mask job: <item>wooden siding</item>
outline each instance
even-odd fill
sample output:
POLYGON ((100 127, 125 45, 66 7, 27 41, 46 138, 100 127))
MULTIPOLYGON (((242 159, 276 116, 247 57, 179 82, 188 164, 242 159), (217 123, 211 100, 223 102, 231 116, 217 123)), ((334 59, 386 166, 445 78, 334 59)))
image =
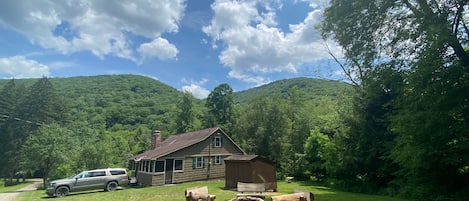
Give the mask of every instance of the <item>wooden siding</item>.
POLYGON ((225 184, 225 188, 231 189, 235 189, 237 186, 237 182, 248 182, 252 181, 251 176, 251 175, 246 173, 251 172, 252 167, 250 162, 237 162, 230 161, 225 164, 226 169, 225 184))
POLYGON ((276 178, 276 169, 275 164, 270 163, 265 161, 258 158, 253 159, 248 161, 244 160, 230 160, 226 161, 226 167, 225 188, 232 189, 236 188, 237 182, 254 183, 265 183, 265 190, 271 190, 276 191, 277 187, 276 178))
POLYGON ((219 135, 222 137, 222 147, 213 147, 212 142, 213 137, 217 135, 213 133, 210 137, 203 141, 186 148, 174 153, 168 155, 164 158, 175 158, 184 157, 184 167, 183 172, 175 172, 173 179, 173 183, 180 183, 192 181, 221 178, 225 178, 225 165, 222 160, 222 164, 214 164, 210 165, 210 171, 207 171, 209 161, 212 161, 212 156, 219 156, 226 157, 235 154, 243 154, 242 150, 239 150, 239 148, 223 135, 219 135), (204 168, 193 168, 193 157, 204 157, 204 168))
POLYGON ((137 181, 144 186, 148 186, 152 184, 153 174, 144 172, 140 172, 140 170, 137 174, 137 181))
MULTIPOLYGON (((159 161, 164 161, 167 159, 176 159, 183 160, 183 171, 174 171, 172 183, 182 183, 186 182, 221 178, 225 178, 225 163, 222 159, 231 155, 238 154, 243 155, 243 151, 224 135, 220 134, 222 138, 222 147, 213 147, 212 142, 213 138, 218 134, 213 134, 203 141, 157 159, 159 161), (204 168, 193 168, 193 161, 194 157, 204 157, 204 168), (221 164, 215 164, 211 159, 215 156, 221 156, 221 164), (212 162, 211 166, 208 162, 212 162), (208 166, 211 169, 208 171, 208 166)), ((165 184, 165 173, 155 173, 139 172, 140 177, 136 179, 145 186, 151 185, 156 186, 165 184), (142 180, 138 179, 142 177, 142 180)))
POLYGON ((264 161, 254 159, 252 163, 253 171, 253 182, 264 182, 266 190, 271 190, 276 191, 277 187, 276 176, 276 169, 275 165, 270 164, 263 162, 264 161))

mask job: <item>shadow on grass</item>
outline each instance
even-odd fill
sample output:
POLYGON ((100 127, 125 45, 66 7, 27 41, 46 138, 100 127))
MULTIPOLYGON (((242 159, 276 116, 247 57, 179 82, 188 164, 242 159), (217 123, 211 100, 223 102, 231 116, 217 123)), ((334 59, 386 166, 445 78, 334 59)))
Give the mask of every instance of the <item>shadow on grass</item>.
MULTIPOLYGON (((91 194, 104 193, 108 193, 107 191, 101 190, 89 190, 91 191, 74 192, 69 193, 66 197, 73 197, 83 195, 91 194)), ((57 197, 49 196, 45 195, 46 196, 42 196, 41 199, 50 199, 59 198, 57 197)), ((119 191, 124 189, 116 189, 116 191, 119 191)))

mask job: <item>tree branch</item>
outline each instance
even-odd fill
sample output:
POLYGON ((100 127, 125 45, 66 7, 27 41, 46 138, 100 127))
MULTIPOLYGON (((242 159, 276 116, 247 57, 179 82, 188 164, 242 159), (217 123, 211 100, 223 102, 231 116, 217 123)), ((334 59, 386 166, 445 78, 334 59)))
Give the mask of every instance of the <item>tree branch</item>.
POLYGON ((352 75, 352 72, 348 71, 344 64, 342 64, 339 60, 332 52, 330 48, 324 38, 324 45, 326 48, 328 53, 334 60, 339 65, 346 76, 352 83, 353 85, 358 86, 359 86, 359 83, 356 81, 355 80, 352 75))
POLYGON ((407 0, 402 0, 402 1, 407 7, 408 8, 409 8, 415 15, 420 14, 422 13, 413 5, 407 0))
MULTIPOLYGON (((455 17, 454 17, 452 25, 453 29, 453 34, 456 35, 457 35, 459 27, 460 22, 461 22, 463 7, 464 5, 457 4, 457 6, 460 6, 457 9, 457 11, 455 17)), ((462 3, 462 1, 459 1, 459 3, 462 3)))

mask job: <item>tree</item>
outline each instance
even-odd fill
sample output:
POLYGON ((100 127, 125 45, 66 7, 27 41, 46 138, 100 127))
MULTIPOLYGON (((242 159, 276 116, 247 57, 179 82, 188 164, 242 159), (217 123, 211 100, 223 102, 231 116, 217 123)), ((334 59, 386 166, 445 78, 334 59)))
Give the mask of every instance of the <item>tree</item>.
POLYGON ((427 197, 430 193, 436 195, 431 199, 463 200, 469 196, 469 101, 469 78, 467 68, 456 60, 451 62, 440 56, 441 52, 430 50, 424 52, 413 72, 407 77, 409 83, 398 99, 397 114, 393 116, 392 128, 397 134, 396 145, 392 150, 391 155, 395 162, 401 165, 402 169, 398 172, 399 184, 404 184, 403 193, 410 194, 414 197, 427 197), (415 188, 419 191, 411 190, 415 188))
MULTIPOLYGON (((30 87, 25 99, 21 104, 20 109, 21 114, 21 118, 36 122, 48 124, 56 122, 65 123, 68 119, 68 108, 65 101, 62 97, 58 95, 53 85, 47 77, 43 77, 30 87)), ((31 127, 28 129, 34 130, 36 127, 31 127)))
POLYGON ((14 79, 12 79, 4 86, 1 92, 0 101, 0 138, 2 139, 0 142, 0 176, 9 177, 11 182, 14 173, 18 171, 17 164, 16 155, 16 151, 19 146, 21 146, 21 141, 16 140, 17 136, 17 132, 21 126, 28 123, 18 118, 19 112, 18 113, 19 104, 23 99, 26 88, 22 85, 18 85, 14 79))
POLYGON ((221 126, 226 132, 230 133, 235 119, 234 115, 235 113, 233 109, 233 89, 229 85, 225 83, 218 86, 211 92, 207 98, 206 102, 206 106, 208 109, 208 113, 206 125, 209 127, 217 126, 221 126))
POLYGON ((353 109, 351 115, 343 116, 344 122, 349 129, 347 136, 339 138, 343 147, 341 154, 343 159, 342 171, 338 172, 338 177, 356 187, 360 184, 364 184, 359 191, 367 191, 371 192, 376 191, 381 188, 385 188, 394 177, 393 175, 396 170, 396 168, 389 156, 390 152, 390 147, 394 146, 395 133, 390 132, 390 117, 396 106, 393 103, 399 94, 402 82, 400 73, 385 67, 380 68, 378 67, 370 71, 368 76, 364 77, 361 90, 359 90, 352 101, 353 105, 353 109))
MULTIPOLYGON (((411 197, 428 200, 461 200, 468 196, 469 167, 468 144, 469 135, 467 131, 469 123, 468 106, 468 94, 461 91, 468 91, 469 55, 466 49, 469 39, 469 31, 467 24, 467 1, 418 0, 378 1, 371 2, 363 0, 354 1, 340 0, 333 0, 324 12, 325 20, 321 27, 324 38, 333 37, 344 50, 345 61, 341 65, 346 73, 354 79, 359 89, 357 93, 362 93, 361 97, 370 97, 363 108, 373 109, 374 106, 378 106, 378 115, 370 115, 372 110, 360 114, 363 120, 373 120, 357 124, 365 127, 355 129, 359 130, 379 128, 376 134, 383 135, 391 132, 395 137, 395 144, 378 149, 379 153, 392 153, 381 157, 387 157, 399 166, 394 183, 399 183, 400 192, 411 197), (396 86, 402 86, 391 101, 386 100, 386 95, 368 87, 376 87, 387 92, 387 86, 379 84, 380 76, 385 75, 377 72, 395 72, 402 74, 402 79, 390 80, 396 86), (386 112, 387 108, 393 112, 386 112)), ((368 139, 368 136, 355 136, 357 140, 368 139)))
POLYGON ((176 116, 176 132, 179 133, 183 133, 194 130, 195 126, 195 118, 196 116, 194 107, 193 102, 194 98, 191 93, 188 92, 184 92, 181 102, 178 105, 178 113, 176 116))
POLYGON ((351 74, 360 80, 377 64, 392 61, 396 67, 407 69, 413 64, 424 51, 430 48, 436 51, 440 48, 440 57, 444 57, 456 59, 464 66, 469 66, 469 56, 463 48, 468 39, 469 32, 464 15, 467 11, 466 1, 425 1, 421 0, 413 1, 404 0, 394 1, 376 1, 372 3, 364 0, 355 1, 333 0, 324 13, 325 19, 321 27, 323 37, 328 38, 333 37, 343 47, 346 61, 345 65, 347 74, 351 74))
POLYGON ((79 144, 74 139, 71 131, 54 123, 52 124, 44 124, 33 134, 29 135, 25 143, 22 147, 21 152, 25 157, 23 163, 24 167, 30 170, 40 170, 43 174, 43 182, 45 187, 48 178, 59 166, 67 162, 69 156, 74 150, 74 145, 79 144))
POLYGON ((286 151, 291 152, 288 139, 287 139, 290 133, 291 124, 287 114, 287 108, 285 102, 279 99, 272 99, 265 97, 258 97, 248 105, 240 112, 241 114, 240 119, 235 132, 239 134, 239 137, 243 146, 248 153, 256 154, 279 162, 287 157, 286 151))

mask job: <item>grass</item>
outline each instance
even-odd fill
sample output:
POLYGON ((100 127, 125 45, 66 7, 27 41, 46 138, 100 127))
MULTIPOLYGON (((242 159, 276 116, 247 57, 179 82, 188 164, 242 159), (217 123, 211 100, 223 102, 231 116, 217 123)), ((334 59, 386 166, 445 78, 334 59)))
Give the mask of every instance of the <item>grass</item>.
MULTIPOLYGON (((166 186, 159 186, 140 188, 134 188, 130 187, 123 190, 119 190, 114 192, 103 192, 103 190, 72 193, 68 196, 60 199, 62 201, 76 201, 80 200, 99 201, 124 200, 129 201, 152 201, 156 200, 163 201, 179 201, 184 200, 184 192, 185 188, 199 186, 208 186, 209 193, 217 196, 216 201, 225 201, 236 197, 237 192, 228 190, 224 190, 224 181, 210 181, 208 182, 195 182, 166 186)), ((266 192, 268 199, 271 196, 292 193, 294 189, 299 189, 313 192, 316 201, 407 201, 405 200, 391 197, 352 193, 337 191, 323 186, 310 184, 299 182, 288 183, 284 182, 279 182, 278 185, 279 192, 274 193, 270 192, 266 192)), ((21 193, 16 200, 25 201, 45 200, 52 199, 47 197, 44 190, 33 191, 21 193)))
POLYGON ((0 180, 0 193, 3 193, 12 192, 22 188, 32 183, 29 181, 24 182, 26 183, 21 183, 14 185, 5 187, 4 184, 4 180, 0 180))

